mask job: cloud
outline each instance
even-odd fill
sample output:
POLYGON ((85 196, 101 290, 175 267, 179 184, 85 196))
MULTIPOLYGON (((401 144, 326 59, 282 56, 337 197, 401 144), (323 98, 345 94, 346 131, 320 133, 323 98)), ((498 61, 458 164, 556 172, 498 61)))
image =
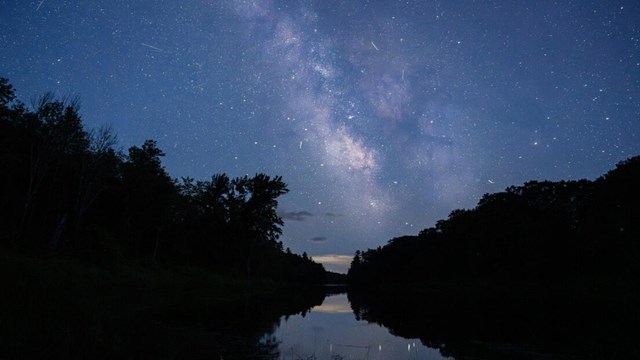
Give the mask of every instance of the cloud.
POLYGON ((318 236, 310 239, 309 242, 316 243, 322 243, 326 242, 327 238, 326 237, 318 236))
POLYGON ((303 221, 307 220, 307 218, 315 216, 313 214, 307 211, 293 211, 291 212, 287 212, 283 213, 280 215, 283 219, 287 220, 298 221, 303 221))
POLYGON ((354 256, 347 255, 327 254, 325 255, 320 255, 312 256, 313 261, 317 262, 321 264, 329 271, 341 273, 346 273, 348 270, 352 260, 354 256))

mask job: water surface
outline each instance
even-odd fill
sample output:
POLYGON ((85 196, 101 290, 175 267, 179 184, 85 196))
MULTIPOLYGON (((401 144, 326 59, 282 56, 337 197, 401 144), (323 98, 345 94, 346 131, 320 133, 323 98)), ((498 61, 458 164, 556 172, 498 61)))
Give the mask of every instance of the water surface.
POLYGON ((393 335, 388 329, 380 325, 362 320, 357 320, 352 310, 346 293, 327 295, 322 303, 301 314, 283 317, 273 333, 265 337, 271 340, 276 340, 279 344, 280 359, 446 359, 438 350, 424 346, 419 339, 408 339, 393 335))

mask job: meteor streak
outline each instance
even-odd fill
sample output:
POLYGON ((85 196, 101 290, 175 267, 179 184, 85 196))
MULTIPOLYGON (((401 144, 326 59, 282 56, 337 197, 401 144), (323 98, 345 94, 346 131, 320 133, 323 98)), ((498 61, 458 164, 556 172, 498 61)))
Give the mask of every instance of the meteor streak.
POLYGON ((160 52, 164 52, 165 51, 159 48, 145 43, 141 43, 141 45, 149 48, 156 51, 160 52))

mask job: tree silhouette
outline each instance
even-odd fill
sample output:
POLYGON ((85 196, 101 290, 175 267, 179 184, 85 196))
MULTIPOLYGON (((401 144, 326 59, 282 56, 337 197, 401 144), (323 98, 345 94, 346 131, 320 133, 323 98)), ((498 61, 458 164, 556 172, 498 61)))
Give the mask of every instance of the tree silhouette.
POLYGON ((8 79, 0 77, 0 109, 4 111, 8 111, 8 104, 12 102, 15 98, 15 92, 12 85, 9 83, 8 79))
POLYGON ((79 112, 79 102, 74 99, 57 99, 50 92, 39 98, 29 109, 16 100, 13 88, 6 79, 0 78, 0 199, 4 205, 0 210, 0 242, 7 246, 16 246, 28 251, 52 253, 63 252, 89 263, 106 264, 116 261, 148 261, 155 264, 185 264, 204 267, 226 274, 304 282, 323 281, 324 269, 310 259, 283 250, 279 237, 282 232, 283 221, 277 214, 278 197, 289 192, 281 177, 259 174, 231 179, 225 174, 213 175, 210 180, 173 179, 162 166, 163 153, 155 140, 147 140, 140 146, 131 146, 125 156, 115 149, 117 137, 109 126, 93 131, 85 131, 79 112))
POLYGON ((156 262, 164 230, 171 222, 173 218, 173 204, 177 190, 175 183, 166 172, 161 163, 161 158, 165 155, 157 146, 156 140, 146 140, 141 147, 134 146, 129 149, 129 154, 123 165, 123 174, 122 186, 124 190, 125 206, 125 228, 133 235, 130 241, 131 250, 138 256, 147 256, 156 262))
POLYGON ((640 156, 618 164, 617 168, 595 181, 530 181, 521 186, 510 186, 503 192, 484 195, 473 210, 453 210, 447 219, 438 221, 433 228, 423 230, 416 236, 407 236, 390 240, 386 246, 357 253, 349 273, 349 279, 354 282, 368 285, 420 283, 437 286, 494 281, 523 282, 539 287, 548 287, 573 281, 582 277, 605 276, 628 278, 639 274, 640 248, 635 240, 640 235, 636 219, 640 218, 638 206, 640 199, 636 185, 640 179, 640 156))

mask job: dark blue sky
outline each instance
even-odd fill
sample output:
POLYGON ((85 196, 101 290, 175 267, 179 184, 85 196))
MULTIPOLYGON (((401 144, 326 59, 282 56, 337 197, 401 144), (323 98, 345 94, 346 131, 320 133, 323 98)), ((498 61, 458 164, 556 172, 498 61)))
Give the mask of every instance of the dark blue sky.
POLYGON ((313 255, 336 254, 350 255, 357 249, 380 246, 393 236, 416 233, 456 209, 473 207, 483 193, 500 191, 528 180, 594 179, 625 158, 640 154, 640 4, 636 1, 236 1, 73 1, 39 0, 35 1, 0 1, 0 76, 9 78, 24 102, 49 90, 61 96, 79 95, 87 128, 112 123, 124 149, 154 137, 167 154, 164 163, 171 176, 203 179, 221 171, 236 176, 261 172, 283 176, 291 191, 279 203, 286 222, 282 239, 286 247, 313 255))

